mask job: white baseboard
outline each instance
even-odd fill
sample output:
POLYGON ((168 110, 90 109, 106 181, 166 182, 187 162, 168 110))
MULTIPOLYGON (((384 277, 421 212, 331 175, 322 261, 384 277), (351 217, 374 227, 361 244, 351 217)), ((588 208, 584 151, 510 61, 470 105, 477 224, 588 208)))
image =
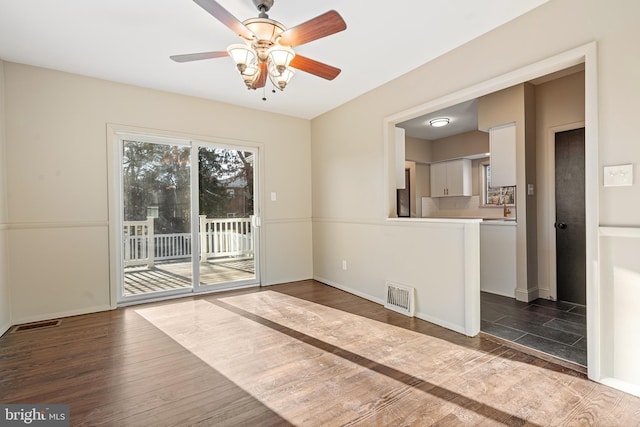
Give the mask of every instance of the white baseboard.
POLYGON ((415 317, 426 321, 461 334, 468 336, 463 326, 453 324, 431 316, 427 315, 423 313, 416 313, 415 317))
POLYGON ((516 297, 517 301, 530 302, 538 298, 538 294, 539 290, 536 286, 536 288, 528 289, 526 290, 516 289, 516 297))
POLYGON ((499 292, 491 290, 487 290, 481 289, 481 292, 485 292, 485 293, 497 295, 506 297, 511 298, 515 298, 515 292, 512 294, 508 294, 504 292, 499 292))
POLYGON ((18 318, 13 320, 13 324, 16 325, 35 322, 55 319, 80 315, 112 310, 110 305, 102 305, 100 306, 92 307, 75 310, 63 311, 64 312, 49 313, 31 316, 27 316, 18 318))
MULTIPOLYGON (((384 300, 356 290, 325 278, 316 276, 314 279, 320 282, 371 301, 384 306, 384 300)), ((429 322, 442 327, 462 334, 466 336, 466 333, 463 326, 452 324, 450 323, 423 313, 415 313, 416 318, 429 322)))
POLYGON ((600 383, 633 395, 640 397, 640 385, 630 383, 614 378, 601 378, 600 383))
POLYGON ((538 288, 538 298, 549 299, 551 299, 551 293, 550 289, 546 288, 538 288))
POLYGON ((297 278, 281 279, 277 280, 279 281, 271 282, 264 282, 259 286, 265 287, 274 286, 289 283, 304 281, 309 280, 314 280, 314 278, 312 277, 307 277, 303 278, 295 277, 297 278))
POLYGON ((0 325, 0 336, 1 336, 5 333, 10 329, 12 325, 7 323, 7 324, 0 325))
POLYGON ((384 306, 384 300, 379 298, 374 297, 370 295, 346 286, 340 284, 331 280, 316 276, 315 275, 313 279, 320 282, 336 288, 352 294, 368 300, 379 304, 384 306))

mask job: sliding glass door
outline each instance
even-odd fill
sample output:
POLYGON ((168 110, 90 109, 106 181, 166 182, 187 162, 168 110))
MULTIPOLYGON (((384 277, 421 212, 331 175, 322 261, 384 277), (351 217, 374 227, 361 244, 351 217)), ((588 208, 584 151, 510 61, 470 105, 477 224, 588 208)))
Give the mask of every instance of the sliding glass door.
POLYGON ((120 186, 121 190, 120 213, 120 284, 119 302, 149 299, 179 294, 254 285, 258 284, 256 257, 258 223, 254 197, 257 150, 174 139, 127 135, 121 135, 119 139, 120 186))
POLYGON ((255 152, 245 149, 216 146, 199 146, 198 151, 199 174, 198 179, 199 219, 199 288, 225 287, 225 283, 250 283, 256 281, 256 263, 255 250, 256 244, 254 198, 254 184, 255 152))

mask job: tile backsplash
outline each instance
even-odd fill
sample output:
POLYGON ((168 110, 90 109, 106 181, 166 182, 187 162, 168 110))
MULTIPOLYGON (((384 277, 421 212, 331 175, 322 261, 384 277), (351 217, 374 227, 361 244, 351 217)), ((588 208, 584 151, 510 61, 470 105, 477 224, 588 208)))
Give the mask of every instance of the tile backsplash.
MULTIPOLYGON (((479 195, 470 197, 440 197, 436 198, 426 197, 422 197, 422 217, 448 217, 499 218, 503 217, 503 207, 482 207, 479 195)), ((507 215, 510 218, 516 218, 516 210, 514 206, 508 206, 511 213, 507 215)))

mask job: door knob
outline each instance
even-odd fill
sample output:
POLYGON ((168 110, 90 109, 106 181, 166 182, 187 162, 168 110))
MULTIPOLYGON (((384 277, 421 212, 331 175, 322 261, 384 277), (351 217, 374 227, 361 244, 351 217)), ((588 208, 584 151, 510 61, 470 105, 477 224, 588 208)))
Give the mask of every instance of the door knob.
POLYGON ((561 229, 565 229, 567 228, 567 224, 565 223, 560 222, 555 224, 555 227, 561 229))

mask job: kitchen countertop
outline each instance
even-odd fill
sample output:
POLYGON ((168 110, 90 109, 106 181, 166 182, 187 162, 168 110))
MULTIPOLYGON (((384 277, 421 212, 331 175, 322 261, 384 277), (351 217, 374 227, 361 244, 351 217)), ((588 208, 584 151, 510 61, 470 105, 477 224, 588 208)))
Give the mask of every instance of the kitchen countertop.
POLYGON ((492 218, 473 216, 431 216, 429 217, 425 217, 422 219, 434 219, 441 220, 445 219, 450 220, 467 220, 472 219, 477 220, 481 220, 483 225, 515 226, 517 225, 516 218, 492 218))
POLYGON ((516 226, 517 224, 516 220, 514 219, 484 219, 481 225, 486 225, 493 226, 491 225, 500 226, 516 226))

